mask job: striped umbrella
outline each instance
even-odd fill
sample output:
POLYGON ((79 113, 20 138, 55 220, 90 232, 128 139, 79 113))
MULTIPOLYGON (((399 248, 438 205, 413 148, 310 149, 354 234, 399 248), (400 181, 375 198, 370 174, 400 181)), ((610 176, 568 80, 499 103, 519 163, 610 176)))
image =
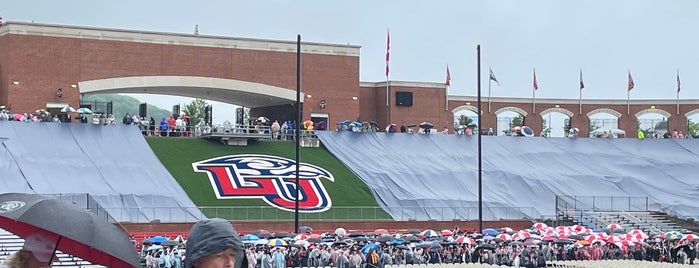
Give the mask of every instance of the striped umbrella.
POLYGON ((453 234, 454 233, 450 230, 444 229, 446 230, 443 230, 440 232, 442 236, 452 236, 453 234))
POLYGON ((535 223, 532 227, 532 229, 540 230, 542 229, 546 229, 548 228, 548 224, 547 226, 546 224, 541 222, 539 222, 535 223))
POLYGON ((607 226, 607 229, 614 230, 624 229, 623 226, 617 223, 612 223, 607 226))
POLYGON ((699 240, 699 236, 698 236, 694 234, 686 234, 681 240, 691 241, 698 240, 699 240))
POLYGON ((454 240, 455 243, 462 244, 471 244, 471 245, 475 244, 475 241, 471 238, 463 236, 461 236, 454 240))
POLYGON ((302 234, 298 234, 300 235, 297 235, 292 239, 296 241, 304 240, 308 240, 310 237, 308 235, 302 234))
POLYGON ((495 237, 501 239, 505 241, 511 241, 513 237, 508 234, 499 234, 495 237))
POLYGON ((276 238, 277 239, 271 239, 267 244, 267 245, 272 246, 287 246, 288 244, 285 240, 276 238))
POLYGON ((438 237, 439 235, 436 231, 429 229, 419 233, 424 237, 438 237))
POLYGON ((668 240, 678 240, 683 238, 684 236, 684 235, 677 231, 671 231, 666 233, 665 234, 665 239, 668 240))

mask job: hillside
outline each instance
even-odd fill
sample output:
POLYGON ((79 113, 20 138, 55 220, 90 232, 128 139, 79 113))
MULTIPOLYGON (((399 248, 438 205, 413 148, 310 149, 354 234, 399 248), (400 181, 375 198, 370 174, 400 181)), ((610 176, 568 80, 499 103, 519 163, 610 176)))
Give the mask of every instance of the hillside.
MULTIPOLYGON (((260 199, 217 199, 208 178, 207 174, 193 171, 192 163, 216 157, 241 154, 264 154, 294 159, 295 154, 294 143, 283 141, 251 141, 248 146, 225 146, 219 143, 198 139, 189 139, 149 137, 146 140, 160 160, 185 190, 194 203, 201 207, 220 207, 203 209, 207 216, 211 217, 215 216, 241 220, 260 219, 287 219, 293 216, 293 212, 288 212, 273 208, 260 199), (231 206, 240 207, 251 207, 243 212, 239 207, 234 214, 229 208, 219 208, 231 206)), ((374 208, 378 206, 368 187, 339 161, 324 148, 301 148, 300 153, 301 163, 307 163, 321 167, 333 174, 335 182, 323 181, 324 185, 332 200, 332 208, 322 213, 303 213, 302 217, 309 219, 352 219, 361 213, 363 218, 387 219, 388 215, 382 210, 374 208)))

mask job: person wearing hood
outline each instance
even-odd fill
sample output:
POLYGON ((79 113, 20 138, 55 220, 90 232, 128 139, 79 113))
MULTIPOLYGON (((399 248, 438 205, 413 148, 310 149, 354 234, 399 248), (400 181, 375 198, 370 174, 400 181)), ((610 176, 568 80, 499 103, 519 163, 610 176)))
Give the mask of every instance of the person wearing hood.
POLYGON ((187 256, 185 259, 185 268, 220 268, 224 267, 239 268, 247 266, 242 240, 229 221, 217 218, 198 221, 190 231, 186 242, 187 256))

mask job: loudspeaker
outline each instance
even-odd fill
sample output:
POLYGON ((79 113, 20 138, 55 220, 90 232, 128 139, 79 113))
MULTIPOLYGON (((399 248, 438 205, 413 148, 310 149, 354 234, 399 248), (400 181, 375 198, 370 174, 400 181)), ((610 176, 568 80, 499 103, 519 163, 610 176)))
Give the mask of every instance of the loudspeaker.
POLYGON ((109 115, 113 115, 113 102, 111 101, 109 102, 107 102, 106 107, 106 114, 109 115))
POLYGON ((180 114, 180 106, 179 104, 172 106, 172 115, 177 116, 181 115, 180 114))
POLYGON ((413 102, 413 93, 411 92, 404 92, 398 91, 397 90, 395 100, 396 98, 396 106, 412 106, 413 102))
POLYGON ((212 107, 211 105, 207 105, 205 108, 204 120, 205 124, 209 125, 209 127, 212 123, 212 107))
POLYGON ((244 109, 241 107, 237 108, 236 109, 236 124, 239 125, 244 125, 243 118, 244 120, 244 109))
POLYGON ((139 116, 142 117, 147 117, 147 104, 145 103, 141 103, 139 106, 139 116))

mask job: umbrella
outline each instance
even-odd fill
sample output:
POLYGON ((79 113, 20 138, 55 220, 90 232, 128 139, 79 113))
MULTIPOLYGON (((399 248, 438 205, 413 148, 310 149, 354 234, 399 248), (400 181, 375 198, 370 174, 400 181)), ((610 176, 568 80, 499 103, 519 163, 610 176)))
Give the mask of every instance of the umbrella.
POLYGON ((179 242, 174 240, 167 240, 163 242, 159 245, 164 246, 178 246, 179 244, 179 242))
POLYGON ((307 248, 310 246, 310 242, 305 240, 298 240, 300 241, 296 241, 295 240, 294 245, 296 245, 307 248))
POLYGON ((76 112, 76 109, 70 106, 66 106, 64 107, 60 110, 62 113, 75 112, 76 112))
POLYGON ((242 238, 243 241, 256 241, 260 239, 257 235, 251 234, 246 234, 248 235, 244 235, 242 238))
POLYGON ((404 240, 396 239, 392 240, 390 242, 391 245, 400 245, 404 243, 404 240))
POLYGON ((554 242, 554 243, 559 244, 573 244, 574 242, 573 240, 569 239, 559 239, 554 242))
POLYGON ((386 242, 390 241, 394 239, 393 236, 387 235, 382 235, 378 237, 377 236, 377 241, 380 242, 386 242))
POLYGON ((665 233, 665 239, 668 240, 675 240, 682 239, 683 237, 683 236, 680 232, 676 231, 672 231, 665 233))
POLYGON ((77 110, 76 112, 83 114, 91 114, 93 113, 89 108, 83 107, 78 109, 77 110))
POLYGON ((421 233, 419 229, 410 229, 409 228, 408 233, 416 235, 416 234, 420 234, 421 233))
POLYGON ((419 126, 420 128, 427 129, 433 128, 435 126, 431 123, 426 121, 419 124, 419 126))
POLYGON ((264 124, 265 123, 269 122, 269 119, 267 117, 261 116, 259 117, 258 117, 257 121, 258 121, 264 124))
POLYGON ((692 241, 695 240, 699 240, 699 236, 698 236, 694 234, 687 234, 681 239, 684 240, 692 241))
POLYGON ((362 237, 366 235, 364 233, 355 231, 356 232, 352 232, 347 236, 352 237, 362 237))
POLYGON ((361 127, 364 125, 360 122, 357 121, 353 122, 350 124, 356 127, 361 127))
POLYGON ((495 249, 495 246, 491 244, 479 244, 476 248, 476 250, 482 249, 486 249, 493 250, 495 249))
POLYGON ((311 126, 313 123, 313 121, 311 119, 307 119, 303 121, 303 124, 308 125, 310 124, 311 126))
POLYGON ((586 240, 579 240, 575 242, 575 244, 584 245, 582 246, 586 245, 590 245, 590 242, 586 240))
POLYGON ((291 237, 292 235, 292 234, 285 232, 276 232, 278 233, 274 233, 274 238, 284 238, 291 237))
POLYGON ((163 246, 161 245, 153 245, 151 246, 146 249, 147 251, 156 250, 163 249, 163 246))
POLYGON ((409 128, 410 128, 418 126, 415 124, 409 124, 405 126, 409 128))
POLYGON ((145 245, 147 245, 145 244, 151 245, 152 243, 149 239, 145 239, 140 242, 145 245))
POLYGON ((439 235, 436 231, 429 229, 427 230, 426 230, 421 233, 420 234, 424 237, 438 237, 439 235))
POLYGON ((300 240, 308 240, 309 238, 309 236, 304 234, 298 234, 300 235, 296 235, 293 240, 299 241, 300 240))
POLYGON ((327 127, 327 122, 325 121, 321 121, 317 123, 315 129, 320 130, 325 130, 327 127))
POLYGON ((319 238, 308 238, 310 239, 306 240, 307 241, 310 243, 316 243, 316 244, 324 242, 319 238))
POLYGON ((167 237, 159 236, 153 236, 155 237, 151 237, 149 240, 154 243, 157 244, 161 243, 169 239, 165 238, 167 237))
POLYGON ((337 228, 334 232, 336 235, 340 236, 344 236, 348 233, 347 232, 344 228, 337 228))
POLYGON ((268 238, 272 237, 271 233, 268 231, 264 229, 259 229, 254 231, 253 231, 252 235, 253 234, 261 238, 268 238))
POLYGON ((377 229, 373 232, 377 235, 382 235, 390 233, 385 229, 377 229))
POLYGON ((487 228, 489 229, 484 229, 482 233, 485 235, 489 235, 494 236, 499 234, 499 231, 496 230, 491 228, 487 228))
POLYGON ((407 236, 403 237, 404 241, 412 242, 416 242, 421 240, 418 237, 414 236, 410 235, 412 236, 407 236))
POLYGON ((267 245, 272 246, 287 246, 288 244, 287 242, 281 239, 275 238, 277 239, 271 239, 267 244, 267 245))
POLYGON ((309 226, 301 226, 300 228, 299 226, 299 231, 306 231, 304 232, 314 231, 312 230, 314 229, 309 226))
POLYGON ((460 244, 475 244, 475 241, 471 238, 463 236, 459 236, 454 242, 460 244))
POLYGON ((450 230, 444 229, 446 230, 443 230, 440 232, 442 236, 452 236, 453 234, 454 233, 450 230))
POLYGON ((261 239, 256 241, 253 243, 256 245, 265 245, 269 243, 269 240, 265 239, 261 239))
POLYGON ((371 243, 363 246, 360 251, 364 254, 367 254, 373 250, 374 251, 378 251, 380 248, 380 246, 376 244, 371 243))
POLYGON ((17 121, 22 120, 20 119, 24 116, 23 115, 18 113, 13 115, 15 120, 17 121))
POLYGON ((535 223, 532 227, 532 229, 540 230, 542 229, 546 229, 548 228, 548 224, 547 226, 546 224, 541 222, 539 222, 535 223))
POLYGON ((615 223, 614 223, 607 225, 607 229, 613 230, 622 229, 624 228, 619 224, 615 223))
POLYGON ((25 237, 34 233, 48 232, 52 236, 56 237, 56 249, 79 257, 94 264, 99 264, 111 267, 137 267, 139 262, 132 243, 124 232, 112 224, 79 207, 61 200, 51 199, 36 195, 13 193, 0 194, 0 228, 4 229, 21 237, 25 237))

